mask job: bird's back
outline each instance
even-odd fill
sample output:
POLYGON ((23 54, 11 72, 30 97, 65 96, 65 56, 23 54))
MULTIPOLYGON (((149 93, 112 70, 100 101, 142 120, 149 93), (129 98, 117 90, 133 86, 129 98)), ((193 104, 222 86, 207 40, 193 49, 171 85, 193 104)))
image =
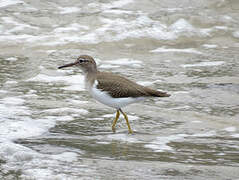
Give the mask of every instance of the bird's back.
POLYGON ((98 85, 97 83, 97 88, 102 90, 103 91, 107 91, 110 96, 115 98, 134 97, 151 97, 149 96, 158 97, 166 97, 170 96, 170 95, 164 92, 158 91, 145 87, 134 82, 121 76, 112 73, 104 72, 97 72, 96 81, 97 79, 98 85))

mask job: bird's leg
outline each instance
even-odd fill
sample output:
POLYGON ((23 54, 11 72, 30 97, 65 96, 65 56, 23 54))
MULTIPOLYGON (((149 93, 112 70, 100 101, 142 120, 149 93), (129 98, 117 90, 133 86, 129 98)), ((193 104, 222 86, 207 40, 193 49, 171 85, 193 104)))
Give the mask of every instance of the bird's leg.
POLYGON ((124 113, 120 108, 119 110, 123 115, 126 121, 128 128, 129 133, 132 134, 133 132, 130 126, 128 118, 126 114, 127 113, 124 113))
POLYGON ((115 120, 113 122, 112 126, 112 130, 115 134, 115 126, 117 122, 117 121, 119 118, 120 114, 119 110, 117 110, 115 120))

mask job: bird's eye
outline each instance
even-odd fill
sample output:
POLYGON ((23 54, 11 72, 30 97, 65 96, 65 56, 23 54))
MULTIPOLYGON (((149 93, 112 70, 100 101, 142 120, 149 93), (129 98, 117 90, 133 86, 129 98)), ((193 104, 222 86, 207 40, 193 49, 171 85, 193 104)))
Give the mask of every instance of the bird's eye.
POLYGON ((79 63, 83 63, 84 61, 85 60, 81 59, 80 58, 79 63))

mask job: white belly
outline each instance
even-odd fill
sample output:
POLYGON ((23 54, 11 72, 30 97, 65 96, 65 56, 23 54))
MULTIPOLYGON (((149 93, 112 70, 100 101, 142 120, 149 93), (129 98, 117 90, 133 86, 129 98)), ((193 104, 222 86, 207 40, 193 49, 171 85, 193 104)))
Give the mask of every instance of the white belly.
POLYGON ((130 98, 132 97, 122 98, 114 98, 112 97, 108 94, 107 93, 96 88, 98 82, 97 82, 95 83, 94 83, 93 87, 88 89, 91 96, 101 103, 111 107, 114 108, 118 109, 126 106, 133 103, 141 101, 145 99, 144 97, 130 98))

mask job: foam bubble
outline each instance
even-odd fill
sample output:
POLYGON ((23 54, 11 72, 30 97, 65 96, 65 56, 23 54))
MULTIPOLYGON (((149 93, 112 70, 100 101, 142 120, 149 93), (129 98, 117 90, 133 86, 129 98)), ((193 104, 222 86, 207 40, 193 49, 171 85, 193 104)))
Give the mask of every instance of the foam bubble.
POLYGON ((230 136, 237 138, 239 138, 239 134, 233 134, 230 136))
POLYGON ((142 62, 137 60, 133 60, 125 58, 120 58, 122 59, 118 59, 110 61, 104 61, 110 64, 119 65, 129 65, 135 67, 141 67, 142 62))
POLYGON ((109 69, 115 68, 119 68, 120 66, 108 64, 104 64, 100 65, 100 68, 109 69))
POLYGON ((115 114, 105 114, 101 116, 104 118, 110 118, 115 116, 115 114))
POLYGON ((170 24, 169 29, 175 32, 176 33, 187 32, 191 32, 195 31, 194 27, 190 24, 184 19, 183 20, 182 18, 178 20, 171 25, 170 24))
POLYGON ((10 121, 10 120, 4 123, 0 128, 1 132, 0 137, 5 138, 6 138, 9 140, 14 140, 20 138, 25 138, 33 136, 41 135, 42 133, 46 132, 48 128, 52 127, 54 124, 54 122, 47 122, 49 123, 44 122, 44 124, 40 119, 39 121, 35 121, 31 119, 25 117, 22 121, 10 121))
POLYGON ((235 38, 239 38, 239 31, 235 31, 234 33, 233 31, 233 35, 235 38))
POLYGON ((119 14, 119 15, 126 14, 133 14, 133 12, 131 11, 116 9, 107 9, 109 10, 104 10, 104 13, 119 14))
POLYGON ((119 1, 114 1, 110 3, 104 4, 102 4, 102 8, 104 9, 108 9, 119 8, 124 6, 128 4, 133 2, 135 0, 117 0, 119 1))
POLYGON ((6 32, 4 33, 7 34, 12 33, 20 31, 24 31, 24 33, 27 29, 31 29, 35 30, 40 28, 33 26, 32 26, 28 24, 22 23, 20 23, 16 21, 11 17, 2 17, 2 21, 3 20, 5 24, 11 24, 15 26, 15 27, 12 28, 6 32))
POLYGON ((192 48, 182 49, 173 49, 162 47, 156 49, 154 50, 149 51, 154 53, 163 52, 170 52, 185 53, 190 53, 197 54, 201 54, 203 53, 199 51, 192 48))
POLYGON ((77 153, 71 152, 66 152, 59 154, 55 155, 51 155, 51 158, 61 161, 69 162, 73 162, 78 160, 77 155, 78 157, 77 153))
POLYGON ((23 1, 17 0, 12 0, 8 1, 4 0, 2 1, 0 1, 0 7, 3 7, 17 4, 21 3, 25 3, 23 1))
POLYGON ((65 115, 61 116, 63 115, 59 116, 45 116, 44 119, 54 120, 57 121, 71 121, 75 119, 71 116, 67 115, 65 115))
POLYGON ((168 145, 170 142, 179 140, 183 139, 189 135, 183 134, 176 134, 178 135, 173 135, 162 137, 158 137, 153 141, 148 144, 145 145, 146 148, 149 148, 156 152, 173 151, 173 148, 168 145))
POLYGON ((108 135, 104 138, 111 141, 114 140, 126 142, 135 143, 140 142, 135 138, 131 137, 131 135, 121 134, 110 134, 112 135, 108 135))
POLYGON ((81 9, 77 7, 59 7, 60 11, 61 9, 60 14, 68 14, 75 13, 81 11, 81 9))
POLYGON ((17 61, 19 59, 15 57, 8 57, 10 58, 6 58, 5 60, 10 61, 17 61))
POLYGON ((159 81, 160 82, 162 81, 158 80, 156 81, 138 81, 137 83, 143 86, 150 86, 159 81))
POLYGON ((216 61, 212 62, 204 62, 193 64, 185 64, 180 66, 185 68, 189 67, 200 67, 213 66, 217 66, 221 65, 225 63, 224 61, 216 61))
MULTIPOLYGON (((129 119, 129 120, 134 121, 134 120, 138 120, 140 118, 137 116, 131 115, 127 115, 129 119)), ((101 116, 104 118, 114 118, 115 116, 115 114, 106 114, 101 116)))
POLYGON ((211 44, 203 44, 202 46, 205 48, 210 49, 217 48, 218 46, 219 45, 211 44))
POLYGON ((207 131, 209 132, 195 134, 194 134, 190 136, 197 137, 209 137, 217 135, 216 134, 216 132, 214 131, 207 131))
POLYGON ((88 113, 88 111, 84 109, 73 108, 65 107, 63 108, 57 108, 45 110, 43 112, 51 114, 58 114, 63 112, 66 113, 73 113, 82 114, 84 115, 88 113))
POLYGON ((28 81, 34 81, 47 82, 51 82, 64 81, 68 83, 69 84, 76 84, 82 87, 83 89, 84 85, 84 77, 82 75, 78 75, 62 76, 50 76, 43 74, 39 74, 34 77, 27 80, 28 81))
POLYGON ((72 23, 74 24, 67 25, 67 27, 61 27, 54 29, 54 32, 59 33, 65 33, 72 32, 76 31, 77 32, 81 30, 87 30, 90 28, 87 26, 81 25, 77 23, 72 23))
POLYGON ((4 98, 1 100, 4 104, 9 105, 20 105, 24 104, 25 100, 19 97, 7 97, 5 98, 4 98))
POLYGON ((236 131, 236 127, 228 127, 223 129, 226 131, 229 132, 235 132, 236 131))
POLYGON ((226 26, 214 26, 215 29, 222 30, 228 30, 228 27, 226 26))
POLYGON ((84 91, 85 90, 82 85, 70 85, 72 86, 68 86, 61 89, 72 91, 84 91))

